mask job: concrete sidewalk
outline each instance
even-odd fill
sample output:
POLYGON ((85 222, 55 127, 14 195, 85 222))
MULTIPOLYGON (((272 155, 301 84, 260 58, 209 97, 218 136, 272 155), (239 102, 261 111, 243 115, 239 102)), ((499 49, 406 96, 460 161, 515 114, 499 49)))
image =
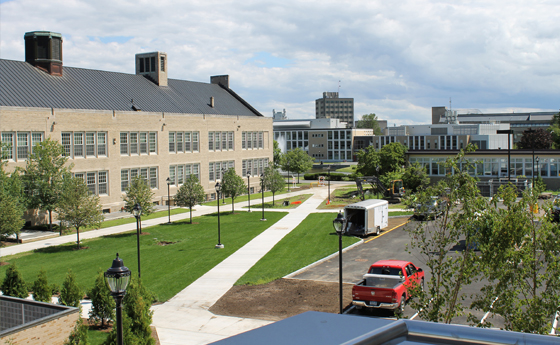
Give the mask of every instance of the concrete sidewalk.
POLYGON ((222 297, 233 286, 235 282, 286 235, 296 227, 326 199, 328 193, 327 188, 319 187, 312 190, 314 195, 296 209, 291 209, 287 215, 201 277, 164 304, 153 306, 153 325, 156 326, 161 345, 182 345, 206 344, 268 324, 270 321, 221 316, 213 314, 207 310, 222 297))

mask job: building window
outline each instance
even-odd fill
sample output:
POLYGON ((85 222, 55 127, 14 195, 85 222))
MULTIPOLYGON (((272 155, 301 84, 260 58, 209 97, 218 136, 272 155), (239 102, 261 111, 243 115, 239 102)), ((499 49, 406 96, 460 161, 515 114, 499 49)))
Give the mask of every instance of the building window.
POLYGON ((120 149, 121 155, 128 155, 151 154, 157 154, 157 132, 120 132, 120 149))
POLYGON ((160 69, 163 73, 165 70, 165 57, 161 56, 160 59, 160 69))
POLYGON ((256 159, 242 160, 242 175, 244 178, 249 172, 250 176, 259 176, 264 172, 264 168, 268 167, 268 158, 260 158, 256 159))
POLYGON ((147 167, 143 168, 139 168, 121 169, 121 191, 125 192, 128 187, 133 179, 138 176, 146 182, 150 188, 154 189, 158 188, 158 172, 157 167, 147 167))
POLYGON ((191 164, 171 165, 169 169, 169 173, 171 184, 179 186, 185 183, 187 179, 190 175, 195 175, 199 180, 199 163, 194 163, 196 164, 191 164))
POLYGON ((63 155, 70 158, 82 157, 92 157, 107 156, 107 139, 106 141, 107 133, 105 132, 61 132, 61 142, 64 149, 63 155))
MULTIPOLYGON (((189 153, 194 151, 198 151, 198 132, 169 132, 169 153, 189 153)), ((150 142, 150 150, 152 150, 152 146, 152 142, 150 142)), ((152 140, 151 135, 149 140, 152 140)), ((153 146, 157 145, 155 142, 153 146)))
POLYGON ((234 136, 234 131, 228 132, 209 132, 209 151, 223 151, 234 150, 234 144, 233 146, 234 136))
POLYGON ((222 162, 210 162, 209 165, 209 181, 214 181, 223 179, 222 178, 222 174, 228 169, 234 168, 234 161, 224 161, 222 162))
POLYGON ((6 156, 6 159, 14 160, 14 156, 18 160, 23 160, 27 159, 29 155, 32 151, 34 146, 42 141, 44 136, 43 132, 3 132, 1 138, 3 143, 7 145, 8 147, 3 148, 3 151, 6 156))
POLYGON ((108 195, 108 188, 107 184, 108 178, 107 179, 108 171, 95 171, 93 172, 79 172, 72 174, 78 178, 82 178, 86 184, 90 192, 95 195, 108 195))

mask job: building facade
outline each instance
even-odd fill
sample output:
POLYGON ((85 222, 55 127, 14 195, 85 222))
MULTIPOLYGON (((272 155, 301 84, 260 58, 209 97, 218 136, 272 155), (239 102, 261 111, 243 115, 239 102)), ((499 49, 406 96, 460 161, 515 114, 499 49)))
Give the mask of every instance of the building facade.
MULTIPOLYGON (((61 53, 57 56, 49 55, 54 39, 35 39, 43 37, 60 38, 59 34, 44 32, 26 33, 26 62, 0 60, 0 129, 2 142, 11 146, 5 151, 8 172, 18 167, 24 168, 34 145, 48 137, 61 142, 73 174, 83 178, 92 192, 100 197, 104 212, 111 212, 122 209, 124 192, 134 177, 139 176, 147 182, 154 192, 153 203, 165 205, 168 201, 167 183, 169 178, 171 198, 190 174, 197 175, 207 194, 207 199, 215 198, 215 182, 220 179, 225 169, 234 168, 245 180, 248 173, 253 176, 260 175, 271 159, 273 150, 272 119, 266 118, 229 88, 229 77, 225 75, 212 77, 209 84, 167 78, 167 54, 160 52, 136 54, 136 74, 128 74, 67 67, 62 67, 61 53), (58 64, 58 75, 50 73, 43 61, 51 59, 58 64), (41 65, 33 63, 31 56, 34 51, 44 52, 41 65)), ((259 182, 256 178, 250 180, 257 186, 259 182)))
POLYGON ((316 119, 337 119, 346 123, 347 128, 351 128, 354 121, 354 98, 339 98, 339 92, 323 92, 323 97, 316 100, 316 119))

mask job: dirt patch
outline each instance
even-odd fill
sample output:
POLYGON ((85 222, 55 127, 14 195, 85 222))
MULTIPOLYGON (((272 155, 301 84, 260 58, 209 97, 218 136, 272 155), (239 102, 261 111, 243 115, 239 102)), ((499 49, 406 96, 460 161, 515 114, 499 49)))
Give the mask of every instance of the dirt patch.
MULTIPOLYGON (((308 311, 317 311, 333 313, 339 313, 339 287, 338 283, 293 279, 279 279, 267 284, 252 286, 234 286, 216 303, 210 308, 211 312, 219 315, 240 317, 276 321, 308 311)), ((343 284, 343 291, 344 300, 342 305, 346 308, 351 302, 351 284, 343 284)))
POLYGON ((158 245, 163 246, 172 245, 170 244, 175 244, 176 242, 163 241, 160 241, 156 244, 158 245))
POLYGON ((10 263, 8 262, 1 262, 0 260, 0 266, 10 265, 10 263))

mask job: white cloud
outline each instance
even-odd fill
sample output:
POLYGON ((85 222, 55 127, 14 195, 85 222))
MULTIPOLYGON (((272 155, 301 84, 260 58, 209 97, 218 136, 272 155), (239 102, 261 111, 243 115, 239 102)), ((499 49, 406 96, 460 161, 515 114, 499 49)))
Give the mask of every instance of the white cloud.
POLYGON ((558 109, 558 91, 560 87, 560 23, 557 19, 560 3, 553 1, 526 2, 520 1, 450 1, 410 0, 395 2, 379 1, 242 1, 157 1, 11 0, 0 4, 0 57, 18 60, 24 60, 23 35, 26 31, 47 30, 61 33, 64 38, 64 63, 68 66, 134 73, 134 53, 160 50, 168 53, 170 78, 208 82, 210 75, 230 74, 232 88, 264 114, 270 116, 272 109, 286 109, 290 118, 314 118, 314 101, 325 91, 336 91, 341 79, 341 97, 355 97, 355 118, 373 112, 390 123, 405 124, 430 122, 432 106, 447 105, 450 96, 455 107, 502 110, 521 109, 558 109), (290 62, 285 64, 250 63, 251 59, 269 56, 290 62), (131 37, 131 40, 106 42, 108 37, 131 37))

